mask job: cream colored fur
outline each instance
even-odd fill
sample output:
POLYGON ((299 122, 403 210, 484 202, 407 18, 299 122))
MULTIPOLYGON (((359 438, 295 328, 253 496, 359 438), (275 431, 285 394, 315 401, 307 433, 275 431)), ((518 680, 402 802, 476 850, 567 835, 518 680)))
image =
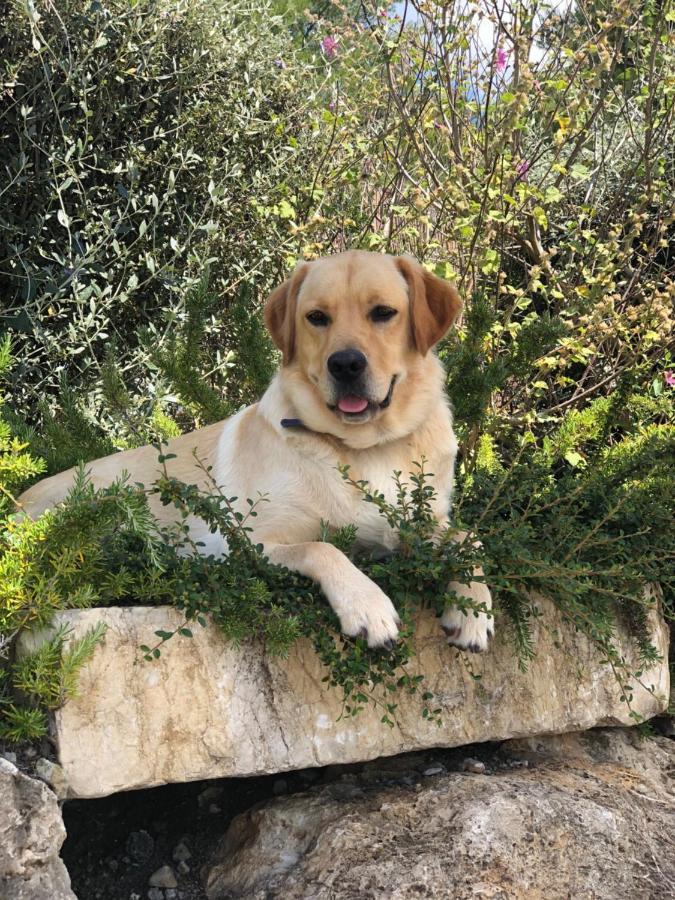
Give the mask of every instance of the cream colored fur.
MULTIPOLYGON (((263 544, 269 559, 318 581, 348 636, 364 635, 370 646, 389 646, 397 639, 399 620, 391 600, 334 546, 317 540, 322 520, 335 527, 355 523, 361 545, 394 551, 397 539, 373 505, 363 502, 358 491, 344 481, 336 466, 347 463, 353 478, 366 481, 395 501, 394 471, 412 472, 414 463, 425 459, 436 490, 435 511, 440 529, 445 523, 451 499, 457 445, 445 392, 443 368, 430 348, 442 337, 460 310, 455 288, 423 271, 413 260, 355 251, 300 265, 292 277, 272 294, 265 313, 272 335, 284 354, 284 364, 259 402, 227 420, 172 440, 167 451, 177 456, 166 463, 171 476, 208 488, 208 479, 194 459, 195 454, 229 496, 236 495, 246 512, 245 500, 263 495, 268 499, 258 505, 252 538, 263 544), (363 416, 348 416, 335 407, 337 393, 325 362, 332 353, 348 348, 360 349, 368 359, 363 390, 371 404, 363 416), (372 309, 379 304, 396 311, 388 322, 372 321, 372 309), (306 317, 318 309, 331 320, 319 328, 306 317), (305 428, 283 428, 281 419, 301 419, 305 428), (394 378, 390 405, 380 407, 394 378)), ((105 487, 123 472, 128 472, 132 481, 150 485, 160 472, 156 449, 150 445, 86 463, 94 486, 105 487)), ((492 630, 491 619, 483 613, 466 615, 450 607, 440 621, 451 643, 464 649, 485 650, 492 630)), ((75 468, 39 482, 20 498, 26 512, 34 517, 63 500, 72 484, 75 468)), ((225 553, 223 537, 210 534, 200 519, 190 521, 192 539, 204 542, 204 553, 225 553)), ((490 609, 490 594, 483 583, 451 587, 490 609)), ((151 498, 154 511, 162 522, 172 521, 176 511, 151 498)))

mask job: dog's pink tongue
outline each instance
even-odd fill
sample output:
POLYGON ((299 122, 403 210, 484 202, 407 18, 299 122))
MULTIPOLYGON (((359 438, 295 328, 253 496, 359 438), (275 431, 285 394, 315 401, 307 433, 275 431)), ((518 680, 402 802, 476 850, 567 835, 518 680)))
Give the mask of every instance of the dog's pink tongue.
POLYGON ((364 411, 368 407, 368 402, 366 399, 358 397, 354 395, 346 395, 338 401, 338 408, 345 413, 359 413, 364 411))

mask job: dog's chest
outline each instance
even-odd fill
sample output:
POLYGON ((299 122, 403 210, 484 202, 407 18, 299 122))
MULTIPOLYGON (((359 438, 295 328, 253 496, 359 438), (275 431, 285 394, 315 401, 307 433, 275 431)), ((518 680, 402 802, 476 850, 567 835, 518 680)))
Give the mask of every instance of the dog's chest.
MULTIPOLYGON (((370 451, 360 451, 349 456, 321 457, 313 456, 312 461, 305 473, 312 481, 312 494, 316 500, 315 511, 319 519, 336 528, 354 524, 357 528, 359 544, 391 550, 397 546, 397 536, 376 504, 367 500, 367 494, 381 494, 388 505, 396 507, 401 486, 411 490, 410 475, 419 472, 418 460, 413 456, 417 449, 400 443, 393 447, 378 447, 370 451), (362 491, 352 481, 364 483, 362 491), (348 472, 340 471, 341 466, 348 466, 348 472)), ((430 448, 424 467, 435 490, 432 506, 437 519, 441 519, 447 514, 452 486, 452 473, 454 457, 451 446, 444 454, 430 448)))

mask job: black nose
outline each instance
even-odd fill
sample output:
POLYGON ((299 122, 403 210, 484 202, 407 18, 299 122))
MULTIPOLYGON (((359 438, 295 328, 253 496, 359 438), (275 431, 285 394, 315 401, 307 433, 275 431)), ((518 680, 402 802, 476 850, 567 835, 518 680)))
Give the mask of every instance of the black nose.
POLYGON ((337 381, 346 382, 352 381, 363 372, 367 365, 367 358, 362 352, 354 349, 349 349, 333 353, 327 360, 327 366, 330 373, 337 381))

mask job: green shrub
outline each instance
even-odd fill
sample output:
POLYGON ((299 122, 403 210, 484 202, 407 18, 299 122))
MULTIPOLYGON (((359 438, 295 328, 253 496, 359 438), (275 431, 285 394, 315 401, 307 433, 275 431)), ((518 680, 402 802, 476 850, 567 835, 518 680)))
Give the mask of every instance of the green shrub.
MULTIPOLYGON (((0 163, 3 211, 0 220, 0 328, 15 334, 17 363, 10 378, 14 404, 31 423, 43 424, 39 399, 51 409, 63 398, 63 383, 84 397, 97 385, 110 346, 134 391, 147 393, 150 383, 148 341, 159 355, 169 349, 173 329, 189 320, 191 289, 201 281, 204 265, 210 260, 212 301, 201 339, 209 349, 210 374, 201 377, 226 390, 228 368, 251 360, 246 339, 257 322, 261 298, 282 269, 285 258, 286 220, 273 212, 262 222, 251 201, 272 206, 284 196, 283 179, 301 171, 299 141, 303 84, 290 39, 263 3, 144 0, 66 0, 58 6, 38 0, 27 4, 11 1, 0 29, 0 76, 4 91, 0 114, 0 163)), ((249 385, 235 378, 232 404, 251 399, 262 387, 252 365, 249 385)), ((258 326, 255 347, 269 349, 258 326)), ((96 395, 90 401, 91 411, 99 414, 96 395)), ((174 389, 170 381, 162 387, 166 394, 174 389)))
MULTIPOLYGON (((11 426, 2 418, 3 406, 3 399, 0 393, 0 515, 3 519, 9 514, 15 512, 17 503, 15 495, 25 482, 43 473, 45 469, 43 461, 35 458, 27 450, 27 444, 12 435, 11 426)), ((0 384, 11 366, 11 341, 6 335, 0 342, 0 384)))

